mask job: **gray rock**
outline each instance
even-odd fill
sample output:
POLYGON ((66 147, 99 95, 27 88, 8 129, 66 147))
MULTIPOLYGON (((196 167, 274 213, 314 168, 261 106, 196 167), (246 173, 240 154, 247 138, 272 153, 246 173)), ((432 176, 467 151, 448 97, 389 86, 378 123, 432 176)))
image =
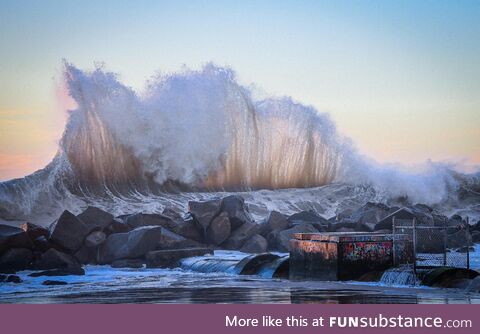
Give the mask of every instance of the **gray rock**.
POLYGON ((256 234, 246 241, 242 248, 240 250, 241 252, 250 253, 262 253, 266 252, 268 244, 266 239, 262 236, 260 234, 256 234))
POLYGON ((13 248, 6 251, 0 258, 0 272, 7 273, 13 273, 17 271, 25 270, 30 266, 33 259, 33 254, 31 250, 24 248, 13 248))
POLYGON ((281 231, 276 231, 271 233, 267 238, 269 249, 278 251, 283 252, 290 252, 290 241, 295 233, 315 233, 319 231, 311 224, 300 224, 296 225, 289 229, 281 231))
POLYGON ((25 248, 32 249, 33 245, 27 234, 24 230, 20 228, 7 225, 0 224, 0 254, 11 248, 25 248))
POLYGON ((93 231, 85 238, 84 245, 87 247, 94 247, 98 246, 103 243, 106 239, 106 235, 104 232, 100 231, 93 231))
POLYGON ((43 253, 40 257, 35 263, 34 268, 37 270, 46 270, 55 269, 70 270, 74 271, 82 268, 80 264, 73 256, 59 251, 55 249, 51 248, 47 252, 43 253))
POLYGON ((82 245, 85 238, 90 232, 90 228, 86 226, 83 222, 70 212, 67 210, 65 210, 60 217, 54 226, 52 232, 50 236, 50 240, 64 248, 72 252, 78 250, 82 245))
POLYGON ((466 289, 467 293, 468 292, 480 293, 480 276, 476 276, 478 277, 473 278, 470 282, 466 289))
POLYGON ((190 248, 188 249, 166 250, 151 251, 146 254, 146 262, 147 268, 152 268, 161 267, 165 268, 170 267, 178 267, 180 259, 185 258, 197 256, 202 256, 208 254, 213 254, 212 250, 205 248, 190 248))
POLYGON ((222 212, 221 214, 214 218, 210 224, 207 229, 206 236, 206 242, 210 244, 219 245, 225 241, 229 237, 231 230, 231 225, 228 217, 226 213, 222 212))
POLYGON ((288 217, 289 227, 293 227, 297 225, 301 225, 308 224, 315 226, 320 230, 327 230, 330 222, 313 211, 302 211, 291 215, 288 217))
POLYGON ((113 222, 114 218, 113 215, 105 211, 95 207, 89 206, 86 210, 81 213, 78 217, 85 225, 87 225, 90 230, 103 230, 109 226, 113 222))
POLYGON ((97 264, 98 262, 98 256, 99 248, 97 247, 88 247, 84 245, 76 252, 75 252, 73 256, 77 259, 79 263, 84 264, 97 264))
POLYGON ((276 211, 271 211, 268 216, 263 223, 260 224, 260 234, 263 236, 267 236, 270 232, 275 231, 287 229, 289 225, 289 223, 286 216, 276 211))
POLYGON ((162 215, 166 216, 173 220, 174 221, 180 222, 183 221, 182 215, 173 208, 169 207, 165 207, 163 211, 162 210, 162 215))
POLYGON ((239 250, 243 246, 246 241, 259 232, 259 227, 257 223, 251 222, 246 222, 240 227, 231 233, 230 237, 221 245, 226 249, 233 250, 239 250))
POLYGON ((53 246, 46 237, 42 235, 33 240, 34 249, 43 253, 47 251, 49 249, 53 247, 53 246))
POLYGON ((220 212, 222 201, 219 199, 213 199, 215 200, 203 201, 190 201, 188 204, 188 210, 193 217, 200 230, 204 231, 205 234, 207 229, 214 217, 218 215, 220 212))
POLYGON ((104 229, 104 232, 108 235, 118 233, 123 233, 131 231, 133 229, 129 226, 128 226, 126 222, 120 219, 114 219, 110 225, 104 229))
POLYGON ((238 195, 231 195, 222 199, 221 204, 221 211, 227 214, 231 225, 231 230, 234 231, 239 228, 246 223, 253 223, 253 219, 251 217, 247 207, 242 197, 238 195))
POLYGON ((43 237, 47 238, 49 233, 47 228, 28 222, 26 223, 20 225, 20 226, 25 232, 31 240, 33 240, 43 236, 43 237))
POLYGON ((143 257, 148 252, 158 248, 162 235, 162 226, 143 226, 126 233, 111 234, 102 245, 100 248, 100 263, 106 264, 121 259, 136 258, 143 257))

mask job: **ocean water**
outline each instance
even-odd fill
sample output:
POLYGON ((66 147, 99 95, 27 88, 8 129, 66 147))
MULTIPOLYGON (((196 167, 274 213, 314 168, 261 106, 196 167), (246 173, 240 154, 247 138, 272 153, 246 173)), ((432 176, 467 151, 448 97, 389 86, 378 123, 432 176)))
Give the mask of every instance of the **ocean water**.
MULTIPOLYGON (((0 303, 7 303, 476 303, 480 303, 480 294, 468 293, 459 289, 442 289, 407 285, 403 286, 394 282, 388 283, 293 281, 286 279, 265 278, 255 275, 236 275, 226 266, 222 268, 217 267, 218 272, 200 272, 189 269, 200 258, 191 258, 184 261, 183 268, 171 269, 115 269, 108 266, 93 266, 89 265, 85 267, 86 275, 82 276, 47 277, 28 277, 29 271, 19 272, 23 284, 5 283, 0 284, 0 303), (46 280, 61 280, 69 284, 59 286, 46 286, 41 284, 46 280)), ((214 256, 236 263, 248 255, 238 252, 217 252, 214 256)), ((480 245, 476 245, 476 250, 472 255, 472 263, 480 269, 480 245)))

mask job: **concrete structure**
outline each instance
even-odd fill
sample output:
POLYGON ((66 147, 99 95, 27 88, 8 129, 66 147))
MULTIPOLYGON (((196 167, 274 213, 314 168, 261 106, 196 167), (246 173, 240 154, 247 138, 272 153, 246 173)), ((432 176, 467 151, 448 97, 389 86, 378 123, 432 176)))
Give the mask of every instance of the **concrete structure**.
MULTIPOLYGON (((369 272, 380 271, 394 266, 394 251, 393 234, 346 232, 335 232, 333 233, 298 233, 291 239, 290 264, 290 279, 327 280, 331 281, 340 280, 354 280, 369 272)), ((411 243, 407 235, 395 235, 395 253, 408 257, 412 257, 411 243)))

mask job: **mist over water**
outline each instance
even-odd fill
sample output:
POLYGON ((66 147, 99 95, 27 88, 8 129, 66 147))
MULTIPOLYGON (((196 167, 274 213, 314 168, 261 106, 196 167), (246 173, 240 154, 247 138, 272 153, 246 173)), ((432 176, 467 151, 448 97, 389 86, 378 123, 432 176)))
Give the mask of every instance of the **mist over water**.
MULTIPOLYGON (((85 204, 85 199, 110 200, 121 206, 131 202, 146 203, 155 196, 170 199, 175 192, 191 198, 206 192, 235 191, 251 191, 261 189, 311 188, 334 184, 345 184, 373 191, 375 199, 385 201, 403 196, 413 202, 436 204, 452 199, 467 179, 473 182, 473 188, 478 187, 478 180, 455 172, 447 165, 428 163, 424 171, 413 173, 398 167, 380 165, 360 155, 349 140, 338 133, 329 115, 299 103, 288 97, 273 97, 260 100, 254 99, 251 91, 238 83, 232 70, 209 64, 197 71, 185 69, 178 73, 157 76, 150 81, 145 92, 140 95, 120 82, 115 74, 100 68, 87 72, 65 63, 64 76, 69 94, 76 103, 76 108, 69 111, 69 117, 56 158, 44 169, 24 178, 0 183, 0 216, 10 219, 37 211, 54 211, 60 204, 69 208, 85 204)), ((365 200, 372 200, 372 195, 365 195, 365 200)))

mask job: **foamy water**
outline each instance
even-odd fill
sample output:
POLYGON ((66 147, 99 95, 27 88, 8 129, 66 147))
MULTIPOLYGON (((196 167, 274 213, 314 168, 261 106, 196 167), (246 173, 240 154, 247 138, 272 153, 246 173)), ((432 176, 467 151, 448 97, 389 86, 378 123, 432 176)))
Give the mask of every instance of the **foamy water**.
POLYGON ((210 64, 198 71, 187 70, 153 78, 144 92, 139 93, 120 82, 117 76, 101 68, 85 72, 67 63, 64 70, 66 88, 77 107, 69 112, 69 118, 55 159, 44 169, 24 178, 0 183, 0 219, 21 220, 33 219, 40 223, 52 222, 64 208, 78 213, 89 204, 99 206, 115 214, 122 214, 136 211, 157 212, 168 206, 184 210, 188 200, 210 198, 236 192, 244 196, 254 216, 260 219, 272 208, 286 214, 311 208, 328 218, 344 208, 354 209, 372 200, 387 203, 427 203, 447 214, 457 213, 477 219, 480 215, 480 176, 456 173, 449 164, 427 163, 419 173, 401 167, 380 165, 359 154, 350 140, 337 132, 335 125, 328 115, 288 97, 271 97, 257 101, 249 89, 239 84, 233 71, 210 64))

